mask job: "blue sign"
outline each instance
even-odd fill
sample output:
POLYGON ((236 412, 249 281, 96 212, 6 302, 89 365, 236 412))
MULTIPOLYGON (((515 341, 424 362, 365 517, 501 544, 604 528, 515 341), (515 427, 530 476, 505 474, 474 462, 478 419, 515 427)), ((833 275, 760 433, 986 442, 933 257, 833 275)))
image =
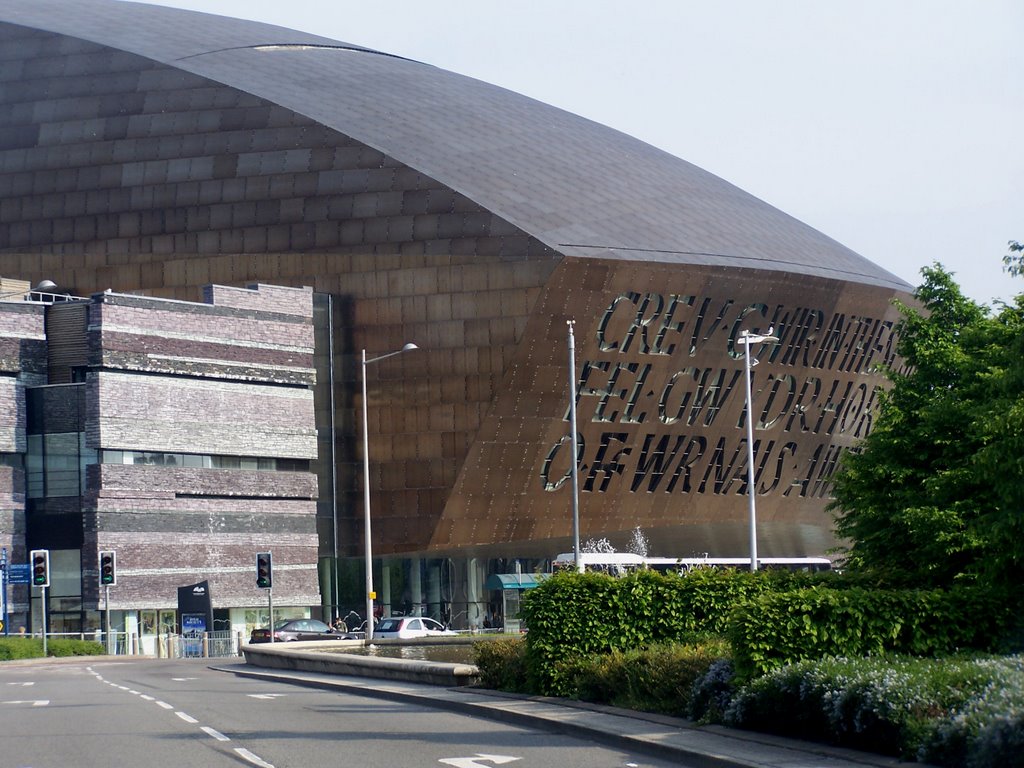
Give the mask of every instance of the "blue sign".
POLYGON ((30 567, 28 563, 9 563, 7 567, 7 579, 9 584, 30 584, 30 567))
POLYGON ((205 616, 201 614, 182 614, 181 620, 182 624, 183 656, 188 657, 203 657, 203 638, 207 629, 205 616))

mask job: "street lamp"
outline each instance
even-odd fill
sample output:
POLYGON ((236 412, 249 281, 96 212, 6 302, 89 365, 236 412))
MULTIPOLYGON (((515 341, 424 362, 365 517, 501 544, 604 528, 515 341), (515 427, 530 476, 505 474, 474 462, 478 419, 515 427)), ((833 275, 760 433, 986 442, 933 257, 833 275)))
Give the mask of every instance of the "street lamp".
POLYGON ((578 451, 576 401, 576 380, 575 357, 574 320, 567 320, 568 331, 569 385, 570 429, 572 451, 571 455, 572 503, 572 520, 573 552, 575 565, 577 572, 582 573, 584 569, 580 556, 578 467, 578 451))
POLYGON ((742 331, 736 343, 745 346, 745 371, 748 473, 749 534, 750 542, 750 571, 757 571, 757 550, 755 484, 753 438, 753 422, 751 384, 751 368, 758 364, 758 360, 751 357, 750 346, 753 344, 778 343, 780 339, 773 335, 773 327, 769 327, 766 335, 750 334, 747 330, 742 331))
POLYGON ((364 530, 366 607, 365 640, 368 644, 373 638, 373 606, 374 596, 372 565, 371 532, 369 456, 367 400, 367 365, 418 348, 416 344, 410 342, 405 344, 402 349, 373 358, 367 359, 365 347, 362 351, 362 408, 364 499, 364 530))

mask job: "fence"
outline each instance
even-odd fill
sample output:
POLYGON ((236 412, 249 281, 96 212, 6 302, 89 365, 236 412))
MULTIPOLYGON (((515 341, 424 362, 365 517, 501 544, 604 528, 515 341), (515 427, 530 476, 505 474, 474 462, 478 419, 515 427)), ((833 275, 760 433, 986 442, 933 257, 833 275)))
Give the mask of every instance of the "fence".
POLYGON ((242 634, 231 630, 222 630, 190 635, 167 633, 140 637, 137 633, 111 632, 105 638, 103 630, 89 632, 69 633, 48 633, 46 638, 65 638, 95 641, 104 645, 109 655, 154 655, 160 658, 216 658, 235 657, 241 654, 242 634))

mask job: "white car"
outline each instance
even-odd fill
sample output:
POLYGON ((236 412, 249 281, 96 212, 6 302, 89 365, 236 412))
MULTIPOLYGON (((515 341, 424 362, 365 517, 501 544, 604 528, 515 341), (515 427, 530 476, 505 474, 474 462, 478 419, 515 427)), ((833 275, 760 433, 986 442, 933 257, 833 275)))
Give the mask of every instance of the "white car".
POLYGON ((450 630, 435 620, 427 617, 392 617, 381 619, 374 628, 373 633, 375 639, 389 639, 393 638, 406 639, 439 636, 457 636, 456 632, 450 630))

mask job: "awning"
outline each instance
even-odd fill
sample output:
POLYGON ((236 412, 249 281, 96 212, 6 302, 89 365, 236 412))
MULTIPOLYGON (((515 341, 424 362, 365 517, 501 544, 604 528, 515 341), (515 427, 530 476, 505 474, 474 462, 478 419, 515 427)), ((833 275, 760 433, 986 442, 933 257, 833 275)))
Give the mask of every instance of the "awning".
POLYGON ((489 576, 485 584, 485 589, 492 590, 520 590, 534 588, 550 574, 542 573, 535 574, 531 573, 523 573, 521 574, 493 574, 489 576))

